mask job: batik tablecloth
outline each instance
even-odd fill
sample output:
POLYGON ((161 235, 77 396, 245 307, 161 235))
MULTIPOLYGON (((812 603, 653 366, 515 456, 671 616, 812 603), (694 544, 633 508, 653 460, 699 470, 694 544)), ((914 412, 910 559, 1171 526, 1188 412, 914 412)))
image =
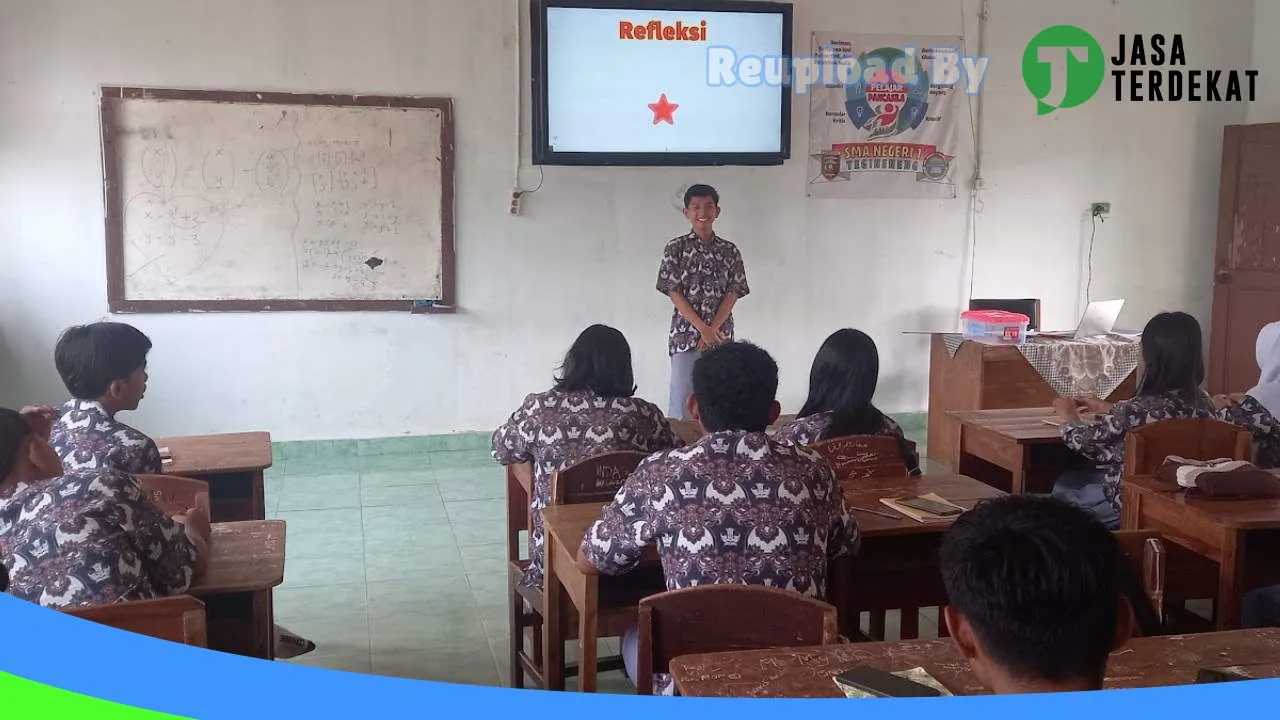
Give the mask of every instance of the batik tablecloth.
MULTIPOLYGON (((1114 337, 1101 337, 1085 339, 1038 337, 1030 337, 1024 345, 1016 346, 1028 362, 1061 397, 1109 397, 1137 367, 1140 353, 1139 340, 1114 337)), ((966 340, 961 334, 946 334, 943 339, 952 358, 966 340)))

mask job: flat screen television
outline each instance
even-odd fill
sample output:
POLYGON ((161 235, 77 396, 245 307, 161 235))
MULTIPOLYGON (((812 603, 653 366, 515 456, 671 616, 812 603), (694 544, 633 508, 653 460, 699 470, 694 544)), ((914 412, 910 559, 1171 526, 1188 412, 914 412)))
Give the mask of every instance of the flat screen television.
POLYGON ((790 157, 791 91, 786 72, 792 52, 792 5, 788 3, 697 0, 532 0, 533 162, 542 165, 622 165, 649 166, 778 165, 790 157))

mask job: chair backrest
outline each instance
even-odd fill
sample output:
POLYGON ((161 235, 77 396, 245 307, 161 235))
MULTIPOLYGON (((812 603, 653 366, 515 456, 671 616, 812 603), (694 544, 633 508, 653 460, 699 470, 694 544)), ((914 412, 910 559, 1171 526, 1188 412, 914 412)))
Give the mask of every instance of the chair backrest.
POLYGON ((671 418, 666 418, 669 424, 677 438, 687 445, 695 443, 702 438, 704 432, 696 421, 671 418))
POLYGON ((151 600, 128 602, 66 610, 66 614, 126 631, 192 646, 207 647, 206 617, 204 603, 194 597, 184 595, 151 600))
POLYGON ((906 477, 910 473, 903 458, 902 444, 897 437, 882 436, 848 436, 823 440, 810 446, 832 465, 838 480, 862 479, 876 477, 906 477))
POLYGON ((1154 475, 1167 457, 1174 455, 1193 460, 1211 460, 1221 458, 1252 460, 1252 437, 1246 429, 1211 418, 1183 418, 1159 421, 1128 431, 1126 439, 1123 477, 1154 475))
POLYGON ((518 478, 513 466, 506 466, 506 509, 507 521, 506 526, 507 558, 510 563, 528 559, 528 553, 522 552, 520 540, 521 531, 530 529, 532 524, 530 498, 518 478))
POLYGON ((203 496, 203 502, 207 508, 209 499, 209 485, 205 481, 174 476, 160 475, 138 475, 139 483, 155 505, 168 515, 183 513, 196 507, 198 497, 203 496))
MULTIPOLYGON (((1156 615, 1154 622, 1157 626, 1163 624, 1164 618, 1163 600, 1166 582, 1166 553, 1161 534, 1155 531, 1143 530, 1116 531, 1115 536, 1121 547, 1131 561, 1135 577, 1141 579, 1142 588, 1156 615)), ((1143 628, 1143 634, 1152 635, 1159 631, 1159 627, 1154 628, 1143 628)), ((1140 625, 1143 618, 1138 617, 1140 625)))
POLYGON ((638 694, 652 694, 654 673, 668 673, 670 660, 684 655, 745 650, 835 644, 838 640, 836 607, 789 590, 754 585, 724 584, 699 586, 665 592, 642 599, 638 606, 638 657, 637 690, 638 694))
POLYGON ((969 304, 969 310, 999 310, 1018 313, 1025 315, 1030 319, 1028 330, 1040 330, 1040 319, 1041 301, 1037 299, 970 299, 969 304))
POLYGON ((576 504, 611 501, 630 475, 648 454, 642 452, 620 451, 593 456, 568 467, 552 472, 551 483, 552 505, 576 504))

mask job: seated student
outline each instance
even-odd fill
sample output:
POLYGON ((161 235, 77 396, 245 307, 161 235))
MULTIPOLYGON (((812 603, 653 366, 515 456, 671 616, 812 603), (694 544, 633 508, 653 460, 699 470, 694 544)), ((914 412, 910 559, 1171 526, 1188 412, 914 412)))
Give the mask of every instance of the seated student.
POLYGON ((874 406, 873 399, 878 381, 879 359, 875 343, 868 335, 856 329, 841 329, 829 336, 817 352, 811 368, 808 398, 794 421, 786 424, 773 435, 776 440, 798 444, 812 444, 818 441, 854 435, 882 435, 896 438, 899 442, 902 457, 912 475, 920 475, 920 461, 918 453, 905 436, 898 424, 874 406))
POLYGON ((1205 376, 1200 325, 1191 315, 1176 312, 1158 314, 1147 323, 1142 335, 1139 368, 1141 376, 1136 397, 1113 405, 1099 400, 1084 401, 1085 407, 1099 415, 1093 422, 1083 422, 1076 400, 1058 399, 1054 404, 1056 413, 1063 421, 1061 432, 1064 444, 1098 467, 1065 472, 1053 489, 1053 495, 1092 511, 1111 530, 1119 528, 1121 496, 1120 487, 1124 458, 1125 437, 1128 431, 1160 420, 1215 416, 1215 409, 1209 396, 1200 388, 1205 376))
POLYGON ((1263 469, 1280 468, 1280 423, 1274 415, 1280 411, 1280 322, 1273 322, 1263 327, 1256 340, 1256 359, 1260 369, 1259 383, 1246 393, 1213 398, 1219 419, 1249 429, 1254 441, 1254 463, 1263 469))
POLYGON ((516 466, 518 472, 524 472, 523 463, 533 463, 531 503, 533 524, 530 534, 531 563, 522 580, 526 586, 542 587, 544 534, 540 510, 551 502, 551 473, 596 455, 621 451, 655 452, 681 446, 659 407, 636 397, 630 348, 621 331, 602 325, 593 325, 584 330, 569 349, 552 390, 528 396, 507 422, 492 433, 492 454, 501 464, 516 466))
MULTIPOLYGON (((778 415, 778 367, 766 351, 748 343, 728 343, 708 350, 694 363, 689 412, 709 434, 690 446, 653 455, 642 462, 583 538, 580 560, 611 576, 628 572, 636 566, 646 545, 656 541, 668 590, 708 584, 758 584, 793 590, 817 598, 825 598, 828 560, 857 549, 860 535, 830 466, 809 448, 775 441, 764 432, 778 415)), ((637 634, 634 630, 624 637, 622 650, 629 676, 636 678, 637 634)), ((656 678, 656 689, 664 694, 670 690, 667 678, 656 678)))
POLYGON ((941 571, 950 605, 943 609, 946 626, 956 646, 982 685, 996 694, 1097 690, 1102 687, 1109 654, 1130 639, 1134 612, 1124 592, 1128 561, 1114 536, 1088 512, 1051 497, 1026 495, 987 500, 959 517, 944 536, 940 550, 941 571))
POLYGON ((118 412, 136 410, 147 388, 146 358, 153 344, 142 332, 126 324, 102 322, 67 329, 59 339, 55 351, 55 365, 72 399, 59 408, 61 415, 55 423, 51 438, 52 445, 69 470, 112 469, 134 474, 159 474, 163 469, 156 443, 145 434, 116 420, 118 412))
POLYGON ((33 411, 25 415, 0 407, 0 562, 10 569, 9 594, 47 607, 68 608, 156 598, 185 592, 202 568, 209 535, 208 508, 198 507, 181 516, 167 517, 151 502, 133 475, 106 468, 65 471, 48 443, 48 421, 33 411))

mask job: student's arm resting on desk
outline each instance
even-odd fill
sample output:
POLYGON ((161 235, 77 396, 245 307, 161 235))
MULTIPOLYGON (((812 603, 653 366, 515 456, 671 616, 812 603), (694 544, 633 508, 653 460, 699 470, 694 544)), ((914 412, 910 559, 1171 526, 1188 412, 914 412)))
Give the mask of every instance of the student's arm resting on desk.
POLYGON ((1125 412, 1125 404, 1119 404, 1105 415, 1100 415, 1092 422, 1085 422, 1079 419, 1066 421, 1059 428, 1065 446, 1089 460, 1096 462, 1113 462, 1111 446, 1133 428, 1141 424, 1130 421, 1125 412))
POLYGON ((1217 410, 1218 419, 1249 430, 1255 441, 1266 439, 1280 440, 1280 424, 1270 411, 1254 398, 1246 395, 1237 402, 1229 402, 1217 410))
POLYGON ((199 558, 197 544, 188 536, 185 525, 167 516, 151 502, 135 477, 126 473, 106 472, 98 479, 108 491, 113 519, 132 539, 135 548, 146 569, 147 576, 156 589, 169 595, 181 594, 190 588, 199 558))
POLYGON ((187 537, 195 547, 196 555, 194 572, 196 576, 202 576, 207 566, 211 533, 210 512, 207 493, 199 493, 196 498, 196 505, 185 513, 173 517, 174 521, 181 523, 187 537))
POLYGON ((665 488, 665 484, 652 480, 646 468, 651 462, 645 461, 628 479, 610 504, 603 508, 600 519, 588 528, 580 548, 580 561, 595 567, 601 574, 620 575, 632 570, 639 562, 647 545, 655 540, 657 533, 653 505, 655 488, 665 488))

